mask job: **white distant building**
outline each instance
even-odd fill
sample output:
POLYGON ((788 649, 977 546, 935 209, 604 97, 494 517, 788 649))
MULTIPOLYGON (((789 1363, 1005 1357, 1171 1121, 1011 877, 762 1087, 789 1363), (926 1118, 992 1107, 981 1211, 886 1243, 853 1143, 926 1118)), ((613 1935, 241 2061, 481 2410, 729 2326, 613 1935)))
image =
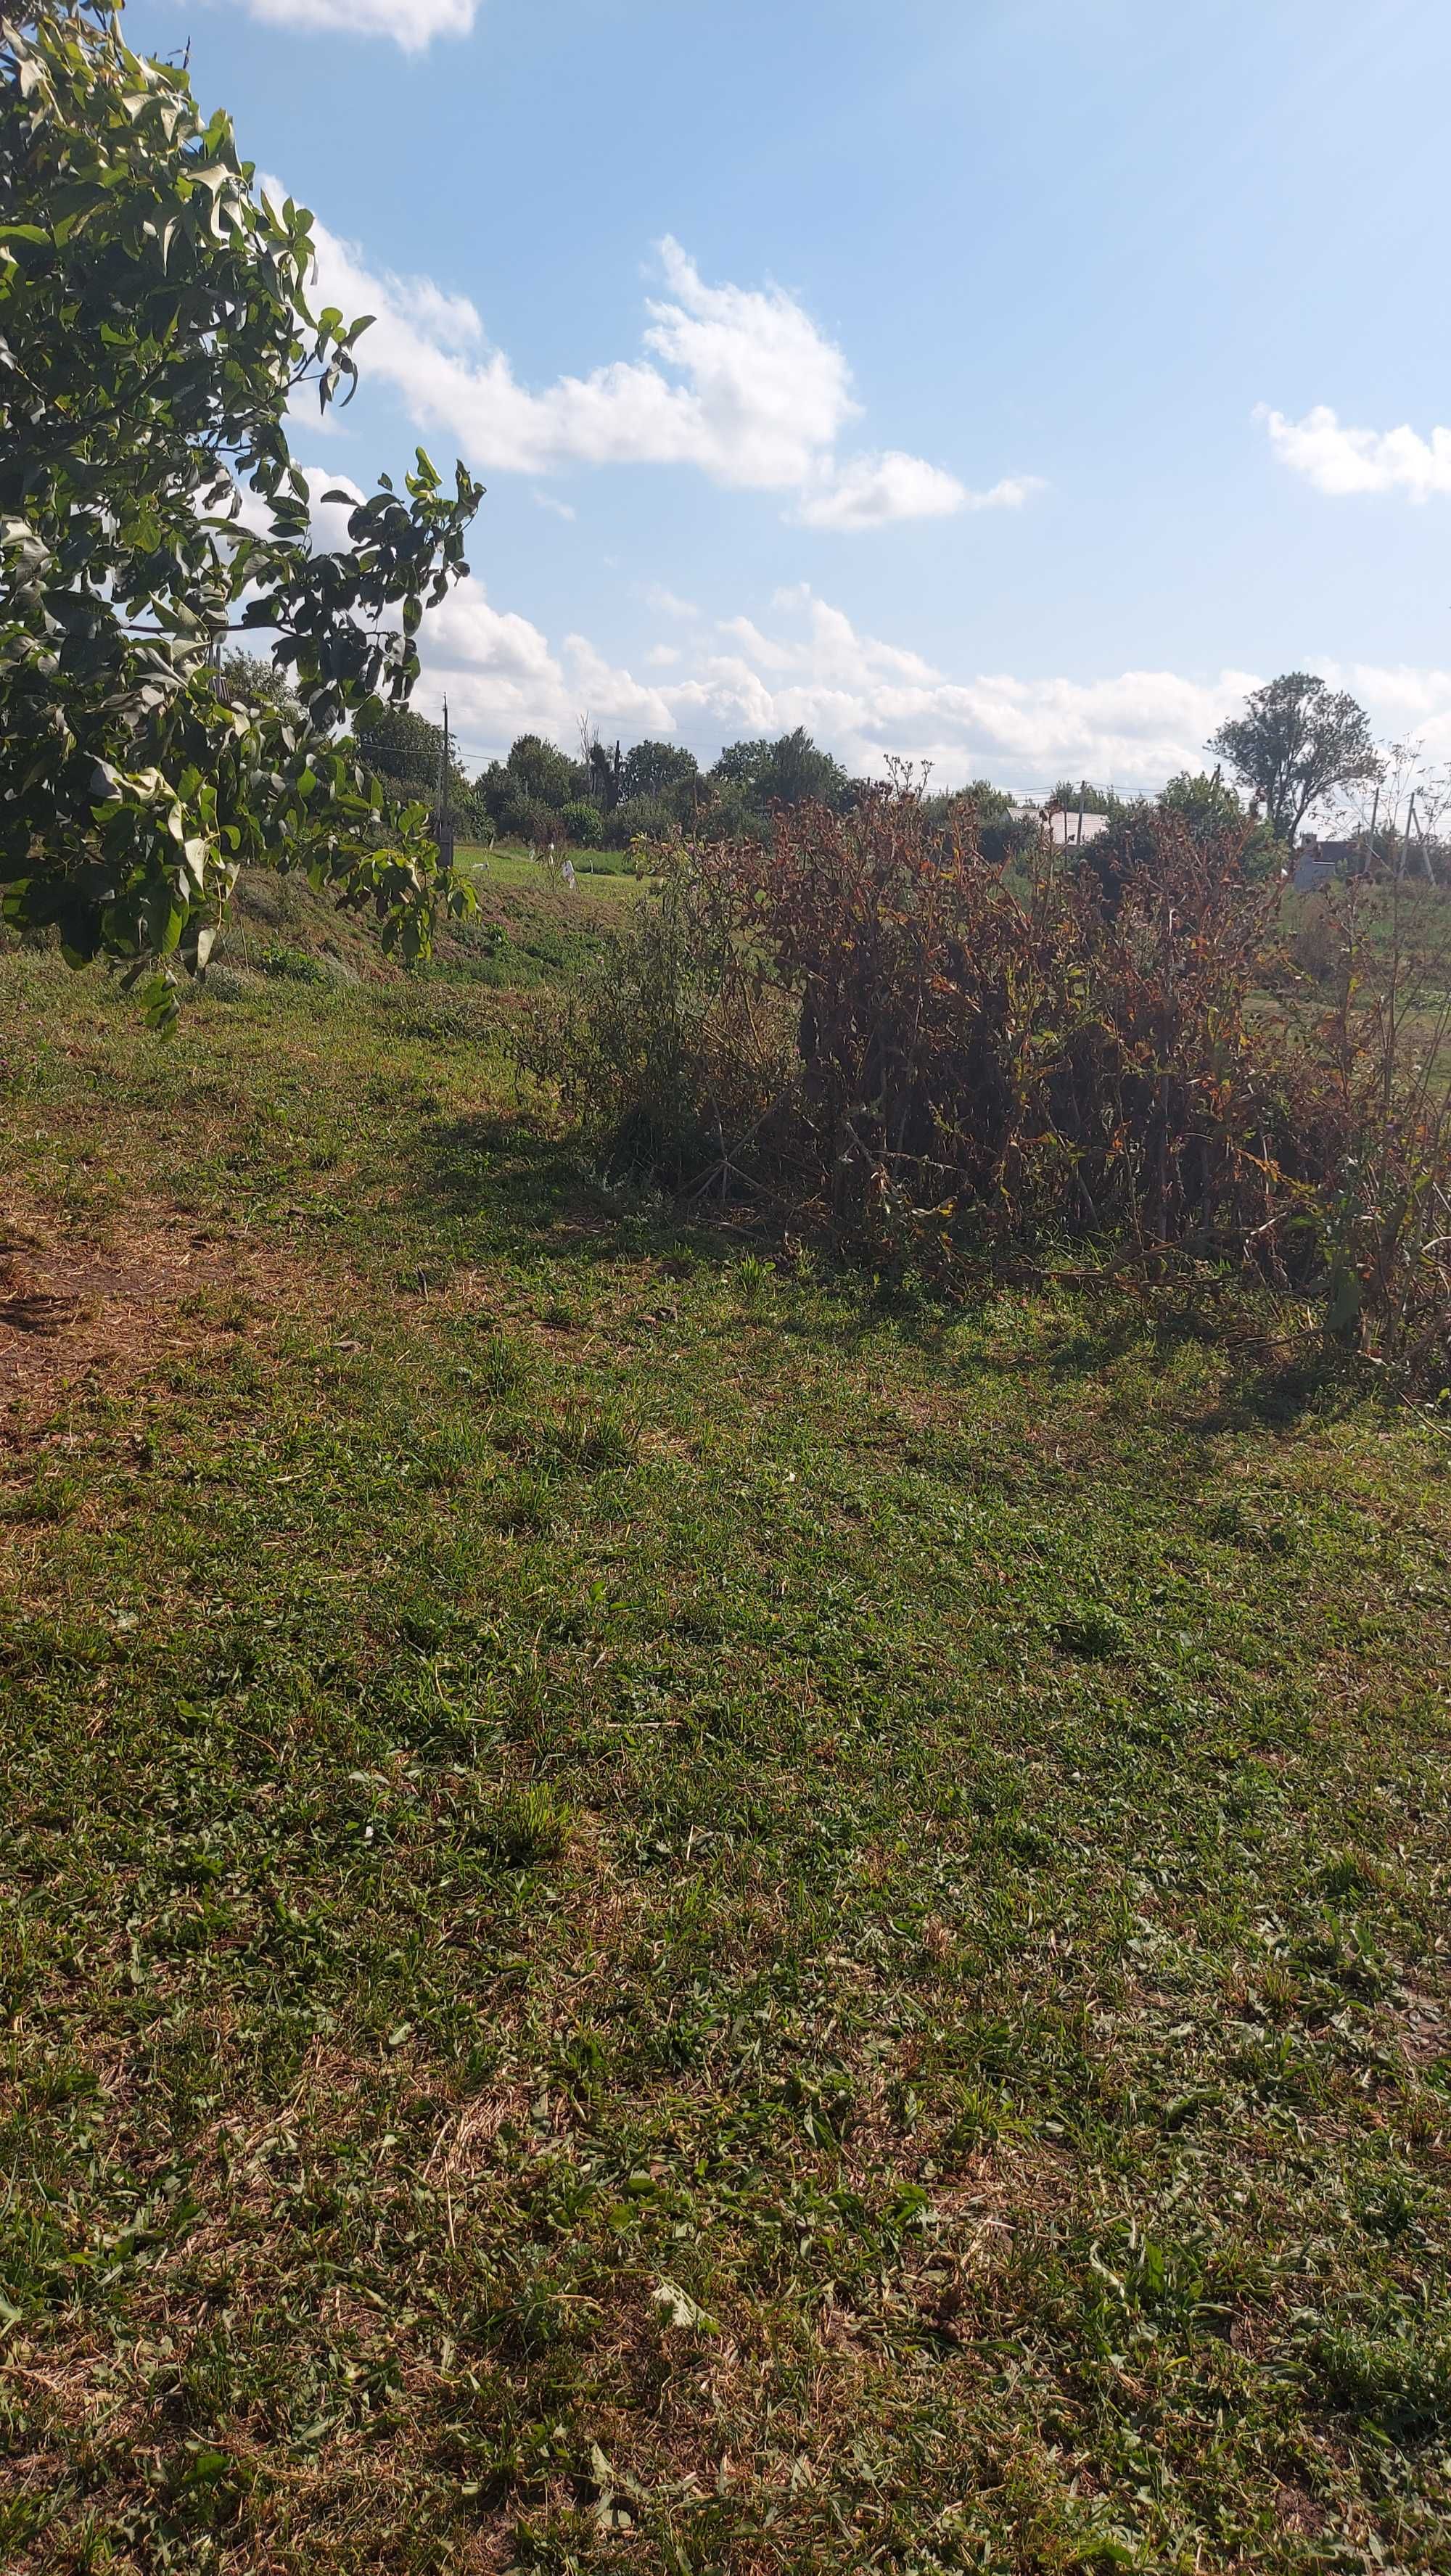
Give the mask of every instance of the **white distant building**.
POLYGON ((1293 884, 1296 891, 1314 891, 1333 881, 1339 875, 1351 873, 1364 864, 1364 853, 1360 844, 1351 839, 1323 840, 1307 834, 1296 847, 1293 884))
POLYGON ((1108 829, 1109 817, 1100 813, 1071 809, 1051 808, 1043 817, 1044 825, 1055 847, 1075 847, 1092 841, 1108 829))
POLYGON ((1056 848, 1078 847, 1092 841, 1108 828, 1109 818, 1103 814, 1071 808, 1051 807, 1046 809, 1030 803, 1019 803, 1011 808, 1012 820, 1022 823, 1035 822, 1056 848))
POLYGON ((1303 846, 1296 849, 1293 877, 1294 891, 1309 892, 1317 891, 1334 880, 1336 873, 1335 861, 1324 858, 1313 845, 1303 846))

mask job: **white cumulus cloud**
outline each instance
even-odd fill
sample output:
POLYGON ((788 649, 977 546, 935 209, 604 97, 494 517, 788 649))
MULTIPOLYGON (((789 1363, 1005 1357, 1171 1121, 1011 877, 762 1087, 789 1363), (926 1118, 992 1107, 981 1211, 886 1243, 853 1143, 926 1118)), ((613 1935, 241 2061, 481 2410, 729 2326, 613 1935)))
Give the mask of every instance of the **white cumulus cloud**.
POLYGON ((447 434, 476 470, 541 475, 575 465, 691 465, 724 487, 776 493, 794 502, 797 519, 816 529, 855 532, 983 507, 1018 506, 1037 488, 1031 478, 1014 476, 976 494, 945 468, 899 450, 864 455, 842 450, 844 435, 858 413, 847 358, 784 288, 709 284, 684 249, 669 237, 657 247, 665 292, 648 299, 643 351, 535 389, 520 381, 506 352, 490 346, 476 306, 424 279, 395 277, 320 223, 315 226, 319 300, 376 317, 359 350, 364 378, 389 382, 420 429, 447 434))
POLYGON ((696 604, 674 593, 663 585, 653 584, 645 593, 647 604, 663 615, 688 620, 697 620, 702 613, 696 604))
MULTIPOLYGON (((1085 776, 1128 792, 1156 788, 1177 771, 1204 767, 1208 738, 1265 675, 1233 669, 1205 679, 1162 670, 1129 671, 1093 679, 943 671, 911 648, 862 633, 845 612, 802 583, 777 590, 761 616, 710 617, 658 585, 644 594, 647 604, 673 624, 676 640, 649 645, 639 674, 576 631, 555 646, 528 617, 495 606, 475 574, 426 614, 420 634, 420 708, 434 714, 445 692, 466 759, 480 763, 529 730, 573 746, 584 711, 606 736, 678 738, 708 763, 725 741, 804 728, 857 774, 880 777, 892 757, 928 763, 939 788, 982 776, 1029 795, 1065 776, 1085 776)), ((1311 654, 1307 665, 1366 705, 1378 736, 1416 741, 1430 759, 1451 762, 1451 669, 1345 663, 1311 654)), ((312 543, 321 550, 347 546, 347 519, 362 493, 352 481, 320 464, 307 467, 312 543)), ((242 493, 242 524, 266 529, 270 516, 253 494, 242 493)))
POLYGON ((857 772, 881 776, 889 756, 930 762, 939 786, 986 774, 1023 791, 1051 784, 1060 774, 1091 775, 1127 788, 1159 783, 1177 768, 1202 765, 1206 737, 1252 686, 1249 675, 1227 673, 1209 683, 1162 672, 1131 672, 1094 682, 945 673, 911 650, 861 633, 840 609, 803 588, 777 594, 766 632, 738 618, 716 630, 717 647, 662 688, 682 738, 706 746, 735 734, 771 734, 802 725, 857 772))
POLYGON ((1426 438, 1406 424, 1383 432, 1342 423, 1333 408, 1319 404, 1297 421, 1267 407, 1261 410, 1273 448, 1283 464, 1306 477, 1319 492, 1333 497, 1400 492, 1419 504, 1434 494, 1451 493, 1451 428, 1436 426, 1426 438))
POLYGON ((827 474, 820 488, 804 497, 797 514, 802 523, 815 528, 857 533, 899 519, 949 516, 965 510, 1021 507, 1041 485, 1036 477, 1005 478, 984 492, 970 491, 957 477, 917 457, 891 450, 880 455, 855 457, 827 474))
POLYGON ((264 23, 315 32, 388 38, 410 53, 425 49, 436 37, 465 37, 472 31, 478 0, 243 0, 251 15, 264 23))
MULTIPOLYGON (((1159 785, 1178 769, 1203 767, 1206 738, 1256 683, 1256 674, 1236 671, 1201 680, 1163 671, 1128 672, 1090 681, 944 672, 911 649, 862 633, 842 611, 803 585, 778 592, 762 619, 698 620, 643 655, 644 672, 633 671, 580 634, 567 634, 556 649, 530 621, 494 610, 476 577, 426 618, 420 639, 424 670, 419 703, 432 712, 446 687, 455 728, 473 761, 503 750, 518 731, 535 730, 572 744, 584 709, 606 736, 674 738, 711 760, 724 741, 803 727, 858 774, 882 776, 889 756, 932 762, 934 783, 946 787, 983 774, 1023 793, 1048 788, 1061 774, 1090 776, 1128 790, 1159 785)), ((1451 723, 1451 682, 1432 678, 1418 713, 1442 707, 1451 723)), ((1400 674, 1397 703, 1410 710, 1415 674, 1400 674)))

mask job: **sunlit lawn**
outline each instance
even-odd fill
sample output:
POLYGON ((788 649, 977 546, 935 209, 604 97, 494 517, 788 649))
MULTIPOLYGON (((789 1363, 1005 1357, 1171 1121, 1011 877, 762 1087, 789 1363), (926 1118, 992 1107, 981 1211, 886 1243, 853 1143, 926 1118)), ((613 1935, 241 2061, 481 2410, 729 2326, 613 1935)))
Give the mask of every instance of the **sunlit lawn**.
MULTIPOLYGON (((2 1300, 57 1296, 48 1335, 0 1320, 4 1964, 7 2024, 3 2302, 6 2563, 25 2569, 1237 2569, 1444 2568, 1451 2509, 1448 1502, 1444 1437, 1334 1385, 1266 1378, 1121 1312, 1011 1295, 964 1313, 898 1301, 744 1234, 679 1233, 663 1206, 606 1196, 515 1092, 508 1005, 465 946, 428 979, 337 989, 264 966, 188 1010, 170 1048, 145 1037, 122 999, 42 958, 0 957, 0 1106, 11 1230, 2 1300)), ((509 916, 505 946, 549 972, 534 914, 509 916)))

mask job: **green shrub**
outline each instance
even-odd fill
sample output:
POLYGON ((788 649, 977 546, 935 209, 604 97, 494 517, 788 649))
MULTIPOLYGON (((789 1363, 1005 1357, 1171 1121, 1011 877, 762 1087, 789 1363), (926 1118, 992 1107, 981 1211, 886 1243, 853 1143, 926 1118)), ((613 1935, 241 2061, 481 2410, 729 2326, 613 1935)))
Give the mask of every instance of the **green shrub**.
POLYGON ((1119 1615, 1101 1605, 1091 1604, 1055 1622, 1052 1633, 1061 1650, 1083 1660, 1111 1660, 1122 1656, 1131 1649, 1133 1633, 1119 1615))
POLYGON ((598 807, 587 799, 573 799, 564 806, 560 815, 561 836, 570 846, 593 849, 602 845, 604 838, 604 823, 598 807))
POLYGON ((319 960, 308 952, 282 941, 273 940, 260 947, 252 961, 263 974, 276 979, 303 983, 324 984, 330 980, 319 960))
POLYGON ((667 844, 678 838, 680 826, 676 800, 668 794, 639 794, 621 801, 610 818, 610 838, 618 847, 627 848, 636 840, 667 844))
POLYGON ((658 881, 638 905, 629 930, 611 936, 597 960, 563 986, 532 996, 515 1041, 522 1068, 558 1090, 611 1172, 649 1172, 674 1187, 687 1186, 722 1158, 727 1139, 751 1118, 763 1076, 764 1043, 779 1087, 790 1077, 790 1024, 763 992, 753 1027, 748 982, 739 975, 728 926, 714 927, 691 855, 678 846, 662 854, 658 881))

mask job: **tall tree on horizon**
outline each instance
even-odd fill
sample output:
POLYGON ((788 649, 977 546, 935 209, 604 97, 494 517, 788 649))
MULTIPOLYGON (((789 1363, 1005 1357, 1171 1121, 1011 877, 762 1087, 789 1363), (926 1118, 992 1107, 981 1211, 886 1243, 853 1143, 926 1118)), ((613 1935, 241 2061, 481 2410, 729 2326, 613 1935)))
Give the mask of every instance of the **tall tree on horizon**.
POLYGON ((1271 681, 1250 695, 1243 715, 1223 723, 1206 746, 1262 804, 1275 836, 1292 848, 1307 814, 1333 790, 1377 779, 1383 765, 1374 744, 1365 712, 1347 692, 1332 692, 1319 676, 1292 672, 1271 681))

